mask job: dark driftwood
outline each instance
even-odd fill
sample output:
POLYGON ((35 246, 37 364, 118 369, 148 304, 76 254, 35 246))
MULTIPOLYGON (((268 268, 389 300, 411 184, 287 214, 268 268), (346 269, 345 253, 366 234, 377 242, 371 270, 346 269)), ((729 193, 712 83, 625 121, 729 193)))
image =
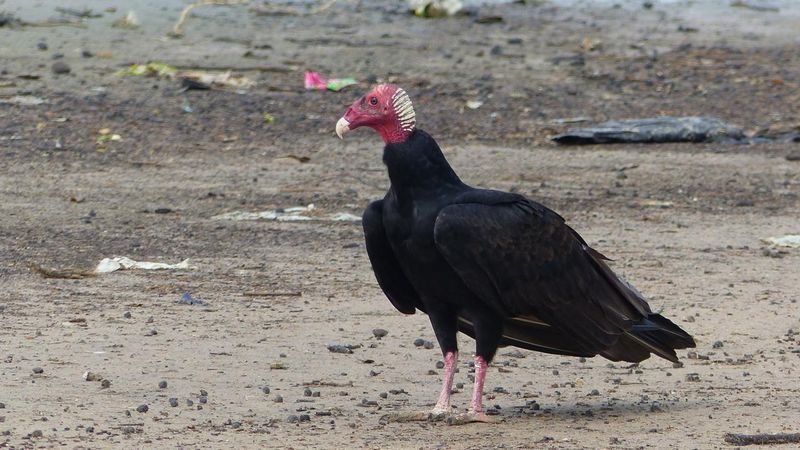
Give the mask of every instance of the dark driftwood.
POLYGON ((724 437, 725 442, 736 445, 746 446, 747 445, 769 445, 793 443, 800 443, 800 433, 759 434, 748 435, 746 434, 741 434, 727 433, 724 437))
POLYGON ((676 142, 705 142, 738 141, 745 138, 742 129, 726 123, 716 118, 700 117, 659 117, 657 118, 635 119, 605 122, 590 127, 571 129, 566 133, 555 136, 551 139, 560 144, 571 145, 599 144, 608 143, 653 143, 676 142))

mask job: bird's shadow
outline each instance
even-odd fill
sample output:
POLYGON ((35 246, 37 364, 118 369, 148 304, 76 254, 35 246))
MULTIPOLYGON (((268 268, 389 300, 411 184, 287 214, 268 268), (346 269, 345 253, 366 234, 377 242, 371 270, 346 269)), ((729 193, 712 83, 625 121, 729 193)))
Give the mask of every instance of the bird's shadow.
POLYGON ((527 404, 505 408, 499 415, 506 419, 533 418, 552 418, 557 420, 572 419, 580 419, 588 421, 602 420, 606 421, 610 418, 625 419, 629 417, 639 417, 646 415, 668 414, 672 412, 688 410, 709 409, 716 405, 711 402, 700 400, 642 400, 632 401, 598 399, 590 403, 585 401, 556 404, 529 402, 527 404))

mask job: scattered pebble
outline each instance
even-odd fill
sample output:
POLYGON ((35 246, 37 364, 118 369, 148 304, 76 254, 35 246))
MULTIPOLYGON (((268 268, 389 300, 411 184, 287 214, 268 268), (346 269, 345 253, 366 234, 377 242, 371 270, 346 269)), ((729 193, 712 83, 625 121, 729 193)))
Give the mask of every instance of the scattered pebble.
POLYGON ((132 316, 130 312, 125 312, 123 315, 124 318, 126 319, 130 319, 132 316))
POLYGON ((380 339, 388 335, 388 331, 384 329, 377 328, 372 330, 373 335, 377 338, 380 339))
POLYGON ((178 399, 176 398, 170 398, 169 401, 170 406, 173 407, 177 407, 178 405, 178 399))
POLYGON ((101 388, 106 389, 110 387, 112 383, 111 382, 111 381, 107 379, 103 379, 101 382, 101 388))
POLYGON ((277 403, 282 403, 284 400, 282 396, 280 395, 276 395, 273 399, 274 402, 277 403))
POLYGON ((460 383, 456 383, 456 388, 459 389, 463 389, 464 387, 464 383, 458 382, 460 383))
POLYGON ((51 68, 53 73, 59 75, 66 74, 71 72, 71 68, 69 65, 62 61, 56 61, 52 66, 51 68))
POLYGON ((202 396, 197 400, 202 404, 206 404, 207 402, 208 401, 206 396, 202 396))
POLYGON ((493 388, 493 392, 496 393, 508 394, 508 391, 504 388, 500 386, 493 388))
POLYGON ((37 48, 42 51, 44 51, 48 50, 48 45, 44 42, 41 42, 37 43, 37 48))
POLYGON ((299 417, 295 415, 289 415, 286 421, 289 423, 299 423, 299 417))
POLYGON ((312 397, 321 397, 321 392, 319 391, 315 391, 312 393, 312 397))
POLYGON ((682 368, 684 366, 682 362, 678 361, 680 362, 674 362, 673 364, 673 368, 682 368))
POLYGON ((45 371, 40 367, 36 367, 32 369, 32 372, 35 374, 41 374, 45 371))
POLYGON ((312 390, 310 388, 306 387, 304 391, 304 396, 306 397, 310 397, 312 394, 312 390))
POLYGON ((270 392, 270 388, 265 386, 265 387, 262 388, 263 393, 265 394, 269 394, 270 392))
POLYGON ((194 403, 191 399, 187 399, 186 401, 186 405, 190 407, 194 405, 194 403))
POLYGON ((594 389, 587 395, 592 396, 599 396, 600 394, 598 390, 596 389, 594 389))
POLYGON ((420 347, 424 345, 426 341, 425 340, 421 338, 418 338, 413 341, 413 345, 417 347, 420 347))
POLYGON ((154 336, 158 334, 157 330, 153 329, 149 329, 145 334, 145 336, 154 336))
POLYGON ((352 349, 345 345, 333 344, 329 344, 328 346, 327 344, 327 349, 331 352, 336 353, 349 354, 353 353, 352 349))
POLYGON ((700 381, 700 377, 698 373, 690 373, 686 375, 686 381, 693 382, 698 382, 700 381))
POLYGON ((159 382, 158 386, 160 389, 164 389, 167 388, 168 384, 167 381, 163 380, 159 382))
POLYGON ((715 341, 712 346, 716 349, 721 348, 722 348, 724 344, 723 343, 722 341, 715 341))
POLYGON ((37 429, 38 430, 34 430, 30 435, 32 437, 36 438, 44 436, 42 431, 37 429))
POLYGON ((204 389, 200 389, 200 396, 206 397, 208 396, 208 392, 204 389))
POLYGON ((437 361, 435 365, 437 369, 443 369, 444 367, 444 362, 442 361, 437 361))
POLYGON ((432 341, 425 341, 423 345, 423 348, 428 349, 433 349, 434 347, 434 345, 432 341))
POLYGON ((388 393, 384 392, 383 392, 379 394, 379 397, 383 399, 389 398, 388 397, 388 393))
POLYGON ((144 413, 148 412, 149 408, 148 405, 144 404, 140 405, 136 408, 136 411, 140 413, 144 413))

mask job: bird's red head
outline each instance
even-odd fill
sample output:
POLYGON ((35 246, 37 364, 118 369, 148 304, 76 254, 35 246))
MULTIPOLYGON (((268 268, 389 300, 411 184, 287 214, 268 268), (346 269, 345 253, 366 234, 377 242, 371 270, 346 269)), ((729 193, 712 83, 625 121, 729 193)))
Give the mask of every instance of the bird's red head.
POLYGON ((404 142, 414 130, 416 121, 414 109, 406 92, 397 85, 389 84, 380 84, 352 104, 347 110, 345 114, 336 124, 336 133, 341 138, 350 130, 363 126, 367 126, 376 130, 387 144, 404 142))

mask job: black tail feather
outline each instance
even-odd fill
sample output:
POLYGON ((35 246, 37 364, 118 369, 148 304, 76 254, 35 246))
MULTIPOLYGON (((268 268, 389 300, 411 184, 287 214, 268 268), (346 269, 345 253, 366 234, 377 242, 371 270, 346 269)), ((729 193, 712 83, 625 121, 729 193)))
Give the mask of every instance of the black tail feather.
POLYGON ((695 348, 694 338, 669 320, 658 314, 651 314, 629 330, 625 337, 636 342, 649 351, 655 354, 673 362, 678 362, 675 349, 695 348))

